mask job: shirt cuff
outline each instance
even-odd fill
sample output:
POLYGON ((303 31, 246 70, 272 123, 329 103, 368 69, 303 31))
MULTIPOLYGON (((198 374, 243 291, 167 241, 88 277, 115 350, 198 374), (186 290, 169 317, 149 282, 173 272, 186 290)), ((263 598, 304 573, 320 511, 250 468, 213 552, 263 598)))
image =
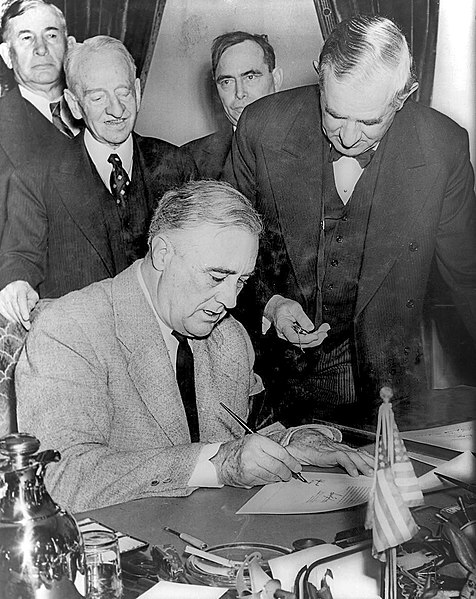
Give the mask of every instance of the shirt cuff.
POLYGON ((218 478, 215 466, 210 460, 216 455, 221 444, 220 441, 216 443, 206 444, 202 449, 199 455, 197 463, 188 482, 188 487, 211 487, 220 488, 224 486, 218 483, 218 478))

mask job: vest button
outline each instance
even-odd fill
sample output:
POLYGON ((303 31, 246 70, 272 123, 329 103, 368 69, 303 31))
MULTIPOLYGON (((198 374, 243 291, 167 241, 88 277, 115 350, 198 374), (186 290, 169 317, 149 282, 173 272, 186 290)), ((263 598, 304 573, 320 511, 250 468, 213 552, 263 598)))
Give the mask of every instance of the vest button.
POLYGON ((414 242, 411 242, 409 245, 409 250, 412 252, 418 251, 419 247, 418 243, 414 242))
POLYGON ((410 309, 414 308, 415 304, 415 301, 412 299, 408 299, 406 303, 406 307, 410 309))
POLYGON ((337 243, 342 243, 343 241, 343 236, 341 235, 337 235, 336 238, 337 243))
POLYGON ((334 289, 334 285, 333 283, 329 283, 327 286, 327 287, 329 290, 333 290, 334 289))
POLYGON ((403 348, 403 351, 404 355, 409 355, 410 351, 410 348, 407 346, 403 348))
POLYGON ((331 262, 331 266, 333 267, 337 267, 339 263, 337 259, 333 259, 331 262))
POLYGON ((343 222, 347 222, 348 221, 348 217, 347 215, 343 215, 341 218, 341 219, 343 222))

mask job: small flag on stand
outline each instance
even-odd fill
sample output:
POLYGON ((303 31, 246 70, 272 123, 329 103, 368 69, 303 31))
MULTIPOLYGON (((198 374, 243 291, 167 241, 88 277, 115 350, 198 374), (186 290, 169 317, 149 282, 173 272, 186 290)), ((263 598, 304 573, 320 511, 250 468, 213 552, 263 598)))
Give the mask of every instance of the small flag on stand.
POLYGON ((405 447, 395 423, 391 400, 393 393, 389 387, 383 387, 379 393, 383 403, 379 409, 376 440, 374 478, 374 483, 367 509, 365 527, 372 530, 373 545, 372 552, 374 557, 386 563, 385 572, 385 599, 396 599, 396 547, 412 538, 419 529, 414 520, 409 508, 423 504, 423 496, 405 447))

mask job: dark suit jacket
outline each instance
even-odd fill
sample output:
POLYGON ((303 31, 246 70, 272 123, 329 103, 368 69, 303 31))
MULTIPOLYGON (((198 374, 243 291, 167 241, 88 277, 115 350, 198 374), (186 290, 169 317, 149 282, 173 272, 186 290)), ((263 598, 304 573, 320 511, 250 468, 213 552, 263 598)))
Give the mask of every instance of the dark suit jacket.
POLYGON ((0 239, 6 217, 6 200, 11 173, 23 163, 27 163, 37 155, 43 152, 51 144, 62 143, 69 140, 29 102, 22 97, 16 86, 0 98, 0 239))
MULTIPOLYGON (((25 280, 38 290, 40 297, 57 297, 91 283, 117 274, 104 220, 101 204, 111 200, 111 196, 99 177, 86 151, 82 133, 50 156, 41 158, 15 172, 12 177, 7 205, 8 218, 0 249, 0 288, 15 280, 25 280)), ((192 159, 182 150, 162 140, 134 135, 134 163, 130 190, 138 188, 145 194, 149 220, 157 201, 167 189, 180 184, 195 176, 196 170, 192 159), (135 186, 136 177, 142 177, 143 185, 135 186)))
POLYGON ((194 159, 198 169, 200 178, 205 179, 220 179, 224 169, 225 163, 231 148, 233 133, 232 125, 228 123, 212 134, 190 141, 182 147, 189 151, 194 159))
MULTIPOLYGON (((476 339, 476 206, 473 171, 470 164, 467 132, 445 116, 413 101, 406 101, 382 142, 382 156, 372 201, 353 324, 358 385, 362 384, 362 392, 378 398, 378 389, 383 383, 392 386, 398 395, 407 393, 415 366, 422 358, 419 328, 431 262, 434 257, 469 330, 476 339)), ((251 104, 242 114, 233 140, 231 161, 233 170, 226 177, 252 201, 264 218, 267 229, 261 252, 258 294, 262 305, 275 293, 299 301, 312 319, 316 316, 317 292, 317 249, 320 235, 322 162, 325 158, 320 119, 318 90, 316 86, 308 86, 271 95, 251 104)))

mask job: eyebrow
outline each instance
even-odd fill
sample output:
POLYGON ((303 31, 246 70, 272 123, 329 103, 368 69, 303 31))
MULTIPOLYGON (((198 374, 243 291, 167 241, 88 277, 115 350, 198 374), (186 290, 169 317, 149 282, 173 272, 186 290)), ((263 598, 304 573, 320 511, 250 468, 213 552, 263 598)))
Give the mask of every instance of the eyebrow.
MULTIPOLYGON (((251 74, 260 75, 264 74, 263 73, 262 71, 255 69, 251 69, 247 71, 240 74, 240 77, 244 77, 251 74)), ((232 79, 236 78, 232 75, 219 75, 221 76, 217 77, 216 81, 219 82, 224 79, 232 79)))
MULTIPOLYGON (((228 275, 234 275, 238 274, 237 271, 221 267, 210 267, 204 270, 208 273, 213 272, 228 275)), ((254 270, 250 271, 252 272, 244 273, 240 276, 242 277, 250 277, 254 274, 254 270)))
MULTIPOLYGON (((377 117, 379 118, 369 119, 358 119, 355 121, 361 123, 366 124, 379 124, 383 121, 383 117, 377 117)), ((336 113, 326 105, 325 110, 328 114, 334 118, 339 119, 345 119, 348 117, 341 116, 336 113)))
MULTIPOLYGON (((44 29, 45 32, 54 31, 60 32, 62 30, 59 28, 54 26, 50 26, 44 29)), ((27 33, 34 33, 33 31, 28 29, 24 29, 17 32, 17 35, 21 35, 27 33)))

